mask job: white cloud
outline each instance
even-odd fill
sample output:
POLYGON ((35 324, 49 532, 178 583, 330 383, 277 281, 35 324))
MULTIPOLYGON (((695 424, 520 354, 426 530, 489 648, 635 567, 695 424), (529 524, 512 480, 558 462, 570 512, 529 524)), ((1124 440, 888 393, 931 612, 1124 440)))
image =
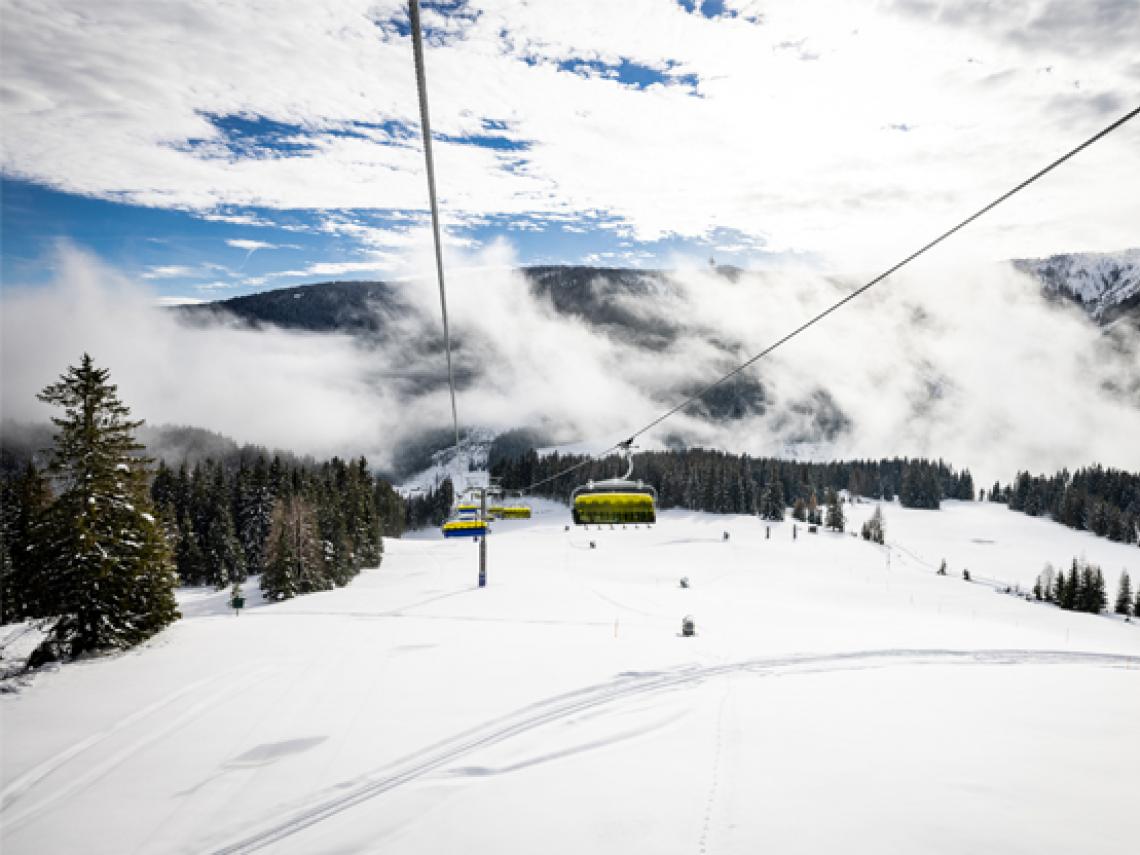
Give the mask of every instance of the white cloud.
POLYGON ((142 278, 150 280, 173 278, 181 278, 195 275, 195 269, 191 267, 179 265, 161 265, 159 266, 152 266, 142 273, 142 278))
POLYGON ((369 272, 389 272, 398 266, 398 261, 393 257, 387 260, 383 260, 348 262, 315 262, 302 269, 281 271, 269 275, 274 278, 324 277, 369 272))
POLYGON ((152 294, 79 252, 64 249, 59 258, 59 276, 53 287, 4 294, 2 350, 4 378, 0 403, 7 418, 43 420, 51 410, 35 400, 35 394, 86 351, 102 366, 109 368, 133 414, 153 424, 187 424, 212 428, 243 442, 259 442, 325 456, 351 449, 380 452, 384 425, 392 426, 394 393, 374 384, 369 373, 376 369, 349 337, 249 331, 222 326, 184 327, 170 310, 155 306, 152 294))
POLYGON ((227 239, 225 243, 232 247, 252 252, 261 249, 272 249, 279 248, 277 244, 257 240, 247 239, 227 239))
POLYGON ((281 224, 250 214, 218 213, 201 213, 202 219, 209 221, 224 222, 237 225, 246 225, 289 229, 288 224, 281 224))
MULTIPOLYGON (((767 249, 812 252, 841 268, 880 265, 917 246, 1134 105, 1138 76, 1132 46, 1140 42, 1140 9, 1132 2, 967 4, 844 2, 809 4, 778 0, 750 8, 746 18, 709 20, 656 0, 552 4, 473 0, 479 15, 447 23, 428 11, 429 25, 448 25, 447 43, 427 47, 434 129, 451 140, 475 133, 497 133, 530 144, 526 151, 497 150, 439 140, 436 153, 443 212, 454 223, 490 215, 613 216, 637 239, 709 235, 721 227, 767 241, 767 249), (613 64, 623 58, 653 68, 699 75, 696 98, 683 86, 631 87, 609 77, 558 71, 558 60, 596 60, 613 64)), ((418 139, 390 138, 382 122, 417 123, 409 43, 373 22, 404 14, 399 0, 321 0, 300 4, 163 3, 91 9, 81 0, 13 0, 4 17, 4 170, 67 190, 154 205, 213 211, 217 207, 424 209, 426 200, 418 139), (302 128, 303 156, 233 152, 206 115, 260 117, 302 128)), ((1129 127, 1087 152, 1045 182, 971 228, 968 241, 991 258, 1040 255, 1063 250, 1117 249, 1134 243, 1140 200, 1124 178, 1140 171, 1140 128, 1129 127)))
MULTIPOLYGON (((777 454, 811 428, 812 414, 797 407, 825 391, 852 422, 833 449, 836 457, 939 456, 972 469, 980 483, 1011 479, 1017 469, 1052 471, 1095 463, 1140 470, 1140 399, 1140 357, 1134 347, 1116 347, 1076 309, 1044 302, 1032 281, 1007 267, 963 258, 952 265, 923 263, 845 308, 756 366, 770 408, 761 415, 712 424, 681 413, 640 439, 645 447, 661 446, 672 433, 696 443, 759 454, 777 454)), ((366 344, 346 336, 179 325, 174 315, 154 307, 153 296, 80 253, 64 251, 54 287, 4 295, 0 344, 5 371, 0 410, 14 418, 43 418, 47 413, 34 394, 85 350, 109 369, 135 413, 153 423, 186 423, 210 428, 238 439, 320 455, 362 453, 383 464, 400 441, 451 422, 446 386, 422 386, 423 377, 444 377, 434 265, 430 250, 403 260, 419 276, 396 281, 394 299, 407 309, 384 311, 384 337, 366 344)), ((474 256, 449 251, 449 306, 457 374, 464 380, 457 403, 462 424, 503 429, 527 424, 548 427, 565 439, 617 441, 748 355, 762 349, 842 294, 848 285, 791 269, 729 281, 700 263, 679 270, 669 287, 642 298, 615 297, 610 305, 677 331, 657 350, 640 348, 532 297, 506 244, 474 256)))

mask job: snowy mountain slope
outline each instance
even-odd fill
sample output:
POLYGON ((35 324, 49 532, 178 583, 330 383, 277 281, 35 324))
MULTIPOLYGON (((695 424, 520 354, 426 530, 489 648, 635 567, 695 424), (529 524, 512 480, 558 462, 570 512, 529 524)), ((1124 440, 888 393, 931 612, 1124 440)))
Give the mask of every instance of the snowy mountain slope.
POLYGON ((1047 258, 1015 260, 1013 264, 1018 269, 1039 279, 1047 296, 1060 297, 1077 302, 1098 322, 1107 323, 1140 306, 1140 247, 1115 253, 1080 253, 1055 255, 1047 258))
MULTIPOLYGON (((434 530, 388 544, 385 564, 342 589, 230 613, 223 593, 184 592, 187 617, 136 652, 43 673, 18 695, 1 697, 3 761, 0 784, 0 839, 4 852, 447 852, 1012 851, 1109 853, 1128 850, 1140 755, 1134 735, 1140 709, 1140 626, 1023 601, 926 566, 945 557, 956 575, 965 564, 977 575, 1029 583, 1043 554, 1058 564, 1084 551, 1110 573, 1140 567, 1140 552, 991 505, 950 503, 940 513, 885 508, 891 552, 846 535, 807 533, 753 519, 668 511, 653 529, 566 531, 566 508, 537 500, 534 520, 496 524, 489 541, 489 587, 476 588, 476 546, 441 540, 434 530), (677 635, 684 614, 696 618, 697 638, 677 635)), ((874 505, 851 507, 854 524, 874 505)))
POLYGON ((437 489, 443 481, 450 478, 457 496, 469 487, 487 486, 488 480, 486 469, 488 453, 496 433, 483 429, 474 429, 462 436, 458 451, 453 444, 430 455, 431 464, 403 481, 397 488, 402 495, 408 496, 437 489))
MULTIPOLYGON (((899 276, 878 298, 855 301, 815 331, 707 392, 647 438, 661 445, 718 447, 763 456, 786 454, 853 457, 940 456, 1004 482, 1021 469, 1071 469, 1097 461, 1133 468, 1110 438, 1131 431, 1135 417, 1140 385, 1136 356, 1135 250, 1113 256, 1064 256, 1029 263, 1029 277, 1005 263, 956 269, 952 262, 899 276), (1057 311, 1039 292, 1050 287, 1070 289, 1105 325, 1101 330, 1074 311, 1057 311), (1004 375, 1017 394, 994 396, 989 361, 1018 369, 1004 375), (1056 401, 1065 419, 1041 419, 1034 410, 1044 401, 1056 401), (1068 344, 1039 351, 1045 340, 1068 344)), ((620 435, 675 405, 851 291, 857 280, 838 281, 809 271, 656 271, 553 267, 458 276, 452 329, 453 361, 462 423, 509 433, 516 428, 540 434, 542 447, 620 435)), ((450 445, 449 397, 438 304, 418 279, 383 283, 325 283, 177 310, 180 317, 202 321, 188 338, 205 341, 217 319, 233 313, 243 349, 284 340, 336 342, 339 357, 322 369, 350 415, 338 423, 342 456, 363 453, 397 483, 430 466, 430 453, 450 445)), ((325 394, 325 381, 300 399, 325 394)))

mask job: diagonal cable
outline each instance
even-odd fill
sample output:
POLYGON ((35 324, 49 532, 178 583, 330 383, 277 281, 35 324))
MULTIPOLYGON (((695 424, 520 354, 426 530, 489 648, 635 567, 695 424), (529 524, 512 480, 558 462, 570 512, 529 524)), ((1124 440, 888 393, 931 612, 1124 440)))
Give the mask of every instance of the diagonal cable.
POLYGON ((1002 203, 1040 179, 1082 151, 1118 129, 1140 113, 1140 107, 1137 107, 1101 130, 955 225, 942 233, 903 259, 845 297, 837 301, 778 340, 629 435, 629 437, 597 455, 528 486, 527 491, 547 483, 583 467, 598 457, 603 457, 621 448, 630 446, 636 438, 700 399, 706 394, 738 374, 843 306, 866 292, 906 265, 1002 203))

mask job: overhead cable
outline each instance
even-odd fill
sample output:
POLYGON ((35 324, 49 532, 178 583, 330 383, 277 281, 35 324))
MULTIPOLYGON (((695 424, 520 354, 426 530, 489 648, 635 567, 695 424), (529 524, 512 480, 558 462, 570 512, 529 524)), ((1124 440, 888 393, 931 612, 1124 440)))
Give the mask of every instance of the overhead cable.
POLYGON ((423 54, 419 4, 418 0, 410 0, 409 5, 414 60, 428 184, 436 266, 439 289, 447 368, 455 441, 456 454, 458 455, 460 442, 450 341, 437 198, 435 181, 425 67, 423 54))
POLYGON ((1126 114, 1056 159, 1052 162, 921 247, 871 280, 809 319, 784 336, 634 432, 626 439, 597 455, 528 486, 525 490, 529 491, 581 468, 597 457, 604 457, 614 451, 631 447, 636 438, 700 399, 709 392, 727 381, 851 301, 860 296, 921 255, 1049 173, 1082 151, 1118 129, 1140 113, 1140 106, 1126 114))

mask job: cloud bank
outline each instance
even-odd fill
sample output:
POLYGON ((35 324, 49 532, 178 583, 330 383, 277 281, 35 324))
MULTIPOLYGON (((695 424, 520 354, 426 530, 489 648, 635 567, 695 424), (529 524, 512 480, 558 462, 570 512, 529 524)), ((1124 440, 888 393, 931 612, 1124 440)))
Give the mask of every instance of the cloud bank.
MULTIPOLYGON (((694 411, 682 412, 640 440, 646 449, 679 442, 760 454, 811 453, 821 457, 938 456, 972 469, 981 482, 1010 479, 1018 468, 1044 472, 1096 462, 1140 470, 1140 358, 1136 347, 1114 342, 1073 308, 1042 301, 1035 282, 1008 267, 939 256, 882 285, 759 363, 748 375, 764 387, 763 406, 713 421, 694 411), (821 431, 820 413, 841 412, 840 431, 821 431)), ((386 316, 388 335, 372 342, 346 336, 183 324, 175 313, 154 306, 149 292, 76 250, 63 249, 54 287, 4 295, 2 408, 6 418, 43 420, 49 413, 34 395, 86 351, 108 369, 134 413, 154 424, 188 424, 212 429, 239 440, 321 456, 363 453, 384 468, 400 445, 451 423, 430 254, 408 257, 423 276, 394 283, 403 311, 386 316)), ((744 274, 735 280, 707 269, 679 268, 650 295, 610 298, 612 306, 667 334, 653 348, 640 345, 620 330, 556 312, 549 299, 533 296, 505 244, 471 257, 450 258, 449 294, 462 425, 500 430, 521 426, 542 427, 564 441, 588 440, 603 447, 623 437, 745 357, 772 342, 845 292, 850 284, 807 272, 744 274)))
MULTIPOLYGON (((616 228, 631 245, 670 236, 708 237, 723 229, 768 252, 813 252, 841 270, 857 270, 924 241, 1135 105, 1139 79, 1140 7, 1129 0, 1024 0, 1006 3, 845 0, 829 3, 726 1, 723 14, 705 17, 700 5, 644 0, 520 4, 511 0, 471 0, 425 11, 428 68, 442 208, 452 225, 475 226, 496 217, 616 228)), ((367 232, 359 211, 423 212, 426 203, 405 7, 403 0, 273 0, 255 5, 214 1, 100 5, 95 14, 85 0, 12 0, 3 15, 3 172, 70 192, 242 221, 242 209, 327 211, 327 228, 360 227, 362 252, 404 234, 397 226, 367 232)), ((1129 127, 1089 151, 1033 192, 980 224, 975 243, 991 259, 1040 256, 1059 251, 1114 250, 1134 243, 1140 197, 1123 177, 1140 172, 1140 127, 1129 127)))

